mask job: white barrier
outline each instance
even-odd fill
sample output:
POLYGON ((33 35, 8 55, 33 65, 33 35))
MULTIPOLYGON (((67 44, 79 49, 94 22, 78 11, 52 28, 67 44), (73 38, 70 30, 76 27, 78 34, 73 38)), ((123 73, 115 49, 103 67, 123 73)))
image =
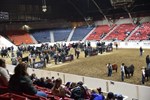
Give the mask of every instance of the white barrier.
MULTIPOLYGON (((60 77, 63 81, 63 83, 70 82, 77 82, 81 81, 85 83, 86 84, 88 88, 94 89, 100 87, 101 87, 103 92, 112 92, 122 94, 128 97, 124 100, 149 100, 150 98, 150 94, 149 96, 150 91, 150 87, 137 85, 126 83, 113 81, 100 79, 96 78, 87 77, 76 75, 64 73, 59 72, 49 71, 38 69, 36 69, 28 68, 28 72, 30 76, 33 73, 37 73, 35 74, 39 77, 37 78, 44 77, 50 77, 55 76, 53 77, 58 78, 60 77)), ((16 66, 11 65, 7 65, 7 67, 10 73, 13 73, 13 71, 15 67, 16 66)))
POLYGON ((104 92, 108 92, 107 84, 107 80, 100 79, 88 77, 84 77, 84 83, 91 89, 95 89, 99 87, 101 87, 102 91, 104 92))
POLYGON ((83 76, 75 75, 71 74, 67 74, 65 73, 64 77, 65 75, 65 82, 78 82, 80 81, 85 82, 83 80, 83 76))
POLYGON ((57 72, 51 71, 51 77, 55 76, 54 77, 55 79, 60 78, 62 79, 62 83, 65 83, 65 80, 64 73, 57 72))
POLYGON ((109 91, 116 93, 122 94, 128 96, 128 99, 131 100, 132 100, 133 96, 135 98, 139 97, 136 95, 138 95, 137 92, 137 87, 138 89, 137 85, 130 84, 121 82, 109 81, 108 82, 108 87, 109 91))
POLYGON ((138 100, 150 100, 150 87, 142 86, 138 86, 138 100))

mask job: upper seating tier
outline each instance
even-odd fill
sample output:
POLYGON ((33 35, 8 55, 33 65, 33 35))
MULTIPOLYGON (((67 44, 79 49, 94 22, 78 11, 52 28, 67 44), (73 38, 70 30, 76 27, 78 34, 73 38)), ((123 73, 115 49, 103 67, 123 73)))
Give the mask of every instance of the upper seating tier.
POLYGON ((71 39, 71 41, 76 41, 81 40, 94 28, 92 27, 77 27, 75 30, 71 39))
POLYGON ((71 32, 71 28, 67 28, 69 29, 63 29, 53 30, 54 36, 54 38, 55 42, 60 41, 66 41, 68 37, 71 32))
POLYGON ((150 22, 146 23, 142 23, 144 24, 140 25, 140 27, 137 31, 133 33, 131 37, 130 36, 129 40, 149 40, 150 38, 150 22))
POLYGON ((107 25, 99 25, 101 26, 97 26, 96 29, 92 32, 93 33, 89 35, 86 40, 100 40, 110 31, 110 27, 107 25))
POLYGON ((136 25, 130 24, 122 24, 120 25, 109 34, 104 40, 113 40, 114 39, 123 41, 129 36, 131 32, 135 29, 136 25))
POLYGON ((51 40, 51 38, 50 31, 40 31, 32 33, 32 35, 36 40, 36 41, 40 43, 45 42, 50 42, 51 40))
POLYGON ((7 31, 6 33, 8 37, 15 45, 19 45, 23 43, 28 44, 33 44, 34 43, 32 39, 29 34, 30 33, 25 32, 27 31, 20 30, 17 30, 13 31, 7 31))

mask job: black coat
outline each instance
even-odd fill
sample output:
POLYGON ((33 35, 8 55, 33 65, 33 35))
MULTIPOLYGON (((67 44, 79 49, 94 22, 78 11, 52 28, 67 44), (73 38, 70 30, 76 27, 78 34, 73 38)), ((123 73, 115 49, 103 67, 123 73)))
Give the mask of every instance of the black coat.
POLYGON ((28 94, 33 95, 37 93, 37 89, 33 86, 32 82, 29 76, 17 76, 13 75, 10 79, 9 83, 9 87, 10 91, 20 93, 24 93, 28 94))

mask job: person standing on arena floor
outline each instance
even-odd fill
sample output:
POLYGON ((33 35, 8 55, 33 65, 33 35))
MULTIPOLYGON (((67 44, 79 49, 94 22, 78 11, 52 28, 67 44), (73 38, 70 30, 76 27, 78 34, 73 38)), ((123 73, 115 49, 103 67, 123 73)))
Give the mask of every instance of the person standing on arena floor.
POLYGON ((125 71, 124 67, 124 63, 122 63, 121 68, 121 80, 124 81, 124 75, 125 71))
POLYGON ((6 64, 4 59, 0 59, 0 86, 8 86, 8 82, 10 78, 10 76, 7 69, 6 68, 6 64))
POLYGON ((76 51, 76 56, 78 57, 76 57, 78 60, 80 53, 79 49, 76 49, 75 53, 76 51))
POLYGON ((112 74, 112 66, 109 62, 107 65, 108 71, 108 76, 111 76, 112 74))
POLYGON ((146 68, 144 67, 142 67, 142 81, 141 79, 143 85, 144 83, 145 85, 145 72, 146 68))
POLYGON ((118 50, 118 43, 116 43, 115 46, 116 46, 116 50, 118 50))
POLYGON ((140 47, 140 56, 144 55, 143 54, 143 49, 144 48, 140 47))
POLYGON ((150 59, 149 55, 146 56, 146 60, 147 68, 149 68, 150 66, 150 59))

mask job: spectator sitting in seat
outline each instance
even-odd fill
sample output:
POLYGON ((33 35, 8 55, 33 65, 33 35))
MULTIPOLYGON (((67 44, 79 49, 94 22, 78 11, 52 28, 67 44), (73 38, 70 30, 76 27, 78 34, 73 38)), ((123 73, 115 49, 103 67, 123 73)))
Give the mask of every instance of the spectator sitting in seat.
POLYGON ((115 98, 114 93, 110 92, 107 94, 107 99, 105 100, 115 100, 115 98))
POLYGON ((105 98, 102 91, 101 87, 97 88, 98 93, 101 95, 102 95, 103 99, 105 100, 105 98))
POLYGON ((142 35, 141 34, 140 30, 139 32, 136 33, 136 36, 142 35))
POLYGON ((77 85, 77 83, 74 82, 70 83, 70 85, 69 90, 72 91, 77 85))
POLYGON ((8 86, 10 91, 12 92, 19 93, 25 93, 31 95, 36 95, 40 96, 47 97, 47 94, 41 91, 37 91, 37 90, 33 85, 32 81, 29 76, 27 72, 27 64, 25 63, 20 63, 15 67, 14 72, 15 74, 11 76, 13 77, 11 77, 9 82, 9 86, 8 86))
POLYGON ((54 85, 52 89, 52 94, 63 98, 67 96, 66 93, 65 86, 62 85, 62 81, 59 77, 57 80, 56 78, 54 85))
POLYGON ((84 83, 80 81, 81 82, 78 82, 76 87, 72 89, 71 94, 71 98, 75 99, 76 100, 86 100, 84 99, 89 100, 91 96, 89 90, 85 85, 86 84, 82 84, 84 83))
POLYGON ((4 59, 0 59, 0 86, 8 86, 8 82, 10 78, 10 76, 7 69, 6 68, 5 60, 4 59))
POLYGON ((52 81, 49 77, 46 77, 46 88, 52 89, 52 88, 54 85, 52 81))
POLYGON ((92 90, 91 95, 91 100, 104 100, 102 95, 97 92, 99 91, 95 90, 92 90))

